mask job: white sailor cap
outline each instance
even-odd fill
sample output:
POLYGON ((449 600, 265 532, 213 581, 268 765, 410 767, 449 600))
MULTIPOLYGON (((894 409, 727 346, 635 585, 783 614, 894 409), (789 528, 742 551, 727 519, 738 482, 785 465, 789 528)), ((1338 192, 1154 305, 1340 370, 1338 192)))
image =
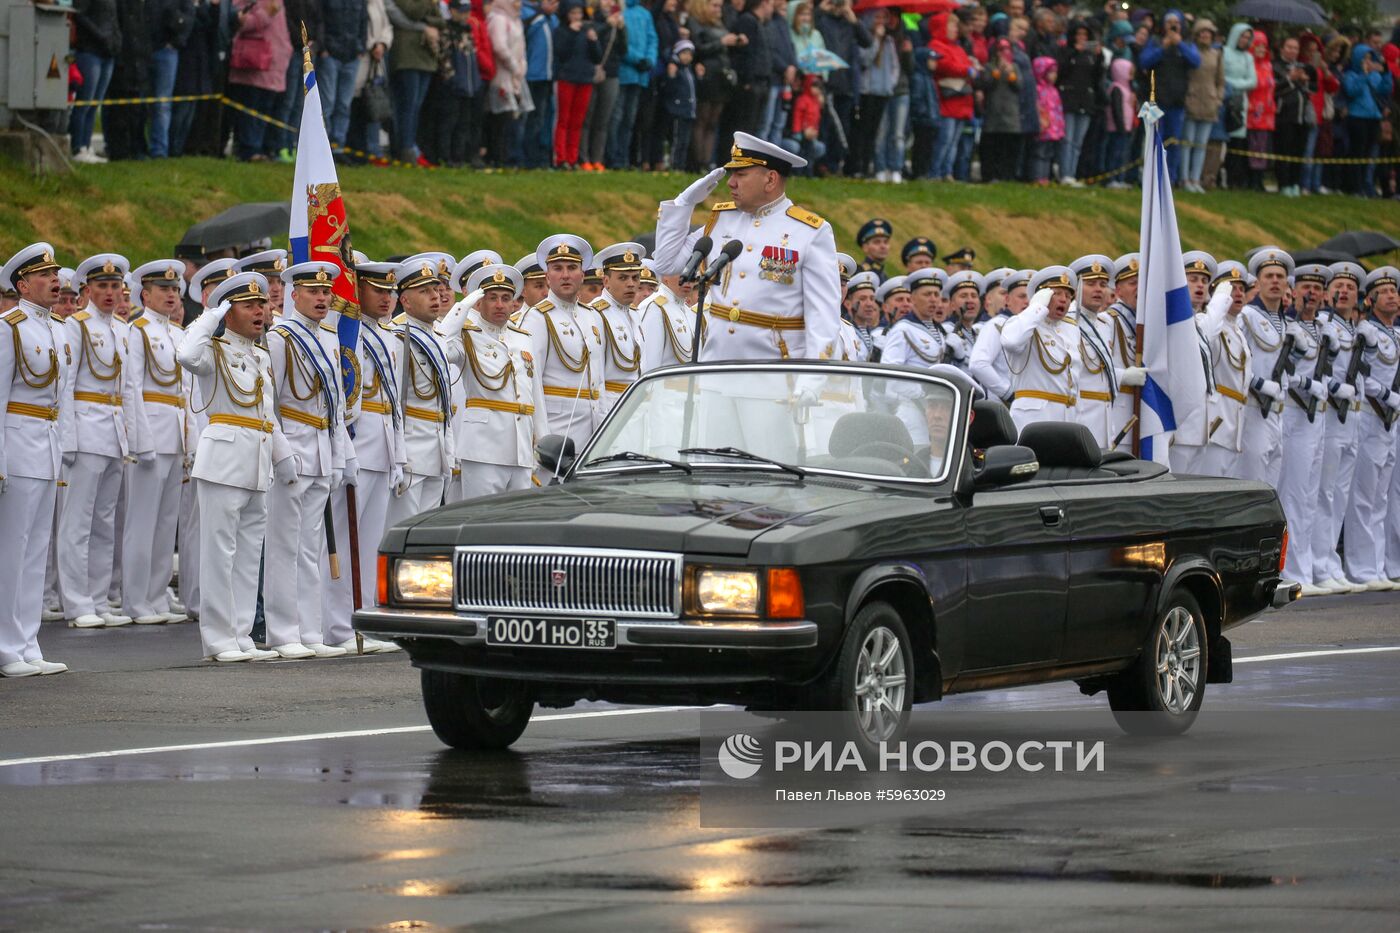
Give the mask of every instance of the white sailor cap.
POLYGON ((949 276, 946 288, 946 294, 950 296, 960 288, 969 287, 975 288, 980 296, 985 293, 985 284, 983 276, 972 270, 961 270, 949 276))
POLYGON ((1045 288, 1075 290, 1077 286, 1077 277, 1073 271, 1064 265, 1055 265, 1043 268, 1032 276, 1028 287, 1029 291, 1034 294, 1045 288))
POLYGON ((892 296, 899 293, 909 293, 910 289, 906 282, 907 276, 892 276, 877 288, 876 297, 882 304, 892 296))
POLYGON ((267 278, 260 272, 240 272, 219 283, 211 294, 208 307, 216 307, 224 301, 235 302, 254 300, 269 301, 269 284, 267 278))
POLYGON ((352 250, 352 256, 353 262, 358 272, 359 266, 369 263, 370 261, 366 254, 359 250, 352 250))
POLYGON ((1214 257, 1205 251, 1197 250, 1185 252, 1182 257, 1185 272, 1203 274, 1213 281, 1217 273, 1218 265, 1214 257))
POLYGON ((1138 276, 1140 269, 1140 253, 1133 252, 1117 257, 1114 261, 1114 283, 1138 276))
POLYGON ((1383 266, 1372 271, 1367 275, 1365 283, 1365 291, 1368 295, 1373 291, 1387 284, 1400 289, 1400 271, 1393 266, 1383 266))
POLYGON ((1238 282, 1243 285, 1247 282, 1248 273, 1243 264, 1235 260, 1225 260, 1218 263, 1215 274, 1212 278, 1212 285, 1225 281, 1238 282))
POLYGON ((760 167, 776 171, 785 176, 795 169, 807 167, 807 160, 786 150, 779 146, 745 132, 735 132, 729 160, 723 167, 731 171, 754 167, 760 167))
POLYGON ((932 268, 923 268, 910 273, 904 276, 904 285, 911 293, 920 287, 934 287, 942 291, 946 284, 946 277, 940 270, 932 268))
POLYGON ((1004 287, 1004 280, 1007 276, 1015 271, 1008 267, 998 267, 985 274, 983 278, 984 292, 1000 286, 1004 287))
POLYGON ((427 285, 437 285, 443 283, 438 274, 438 265, 436 259, 430 255, 425 256, 411 257, 398 265, 395 270, 395 284, 399 293, 415 288, 427 285))
POLYGON ((1002 288, 1008 292, 1019 287, 1028 287, 1031 279, 1035 273, 1035 270, 1027 269, 1009 271, 1003 278, 1001 282, 1002 288))
POLYGON ((449 282, 454 292, 465 294, 472 290, 463 286, 476 271, 488 265, 500 264, 504 261, 497 252, 487 249, 482 249, 469 254, 456 264, 452 270, 449 282))
POLYGON ((294 264, 280 273, 281 280, 285 285, 298 286, 318 286, 331 287, 340 274, 340 268, 334 263, 316 261, 294 264))
POLYGON ((73 268, 63 267, 59 271, 60 290, 76 293, 79 287, 76 282, 76 272, 73 268))
POLYGON ((1099 280, 1111 281, 1115 271, 1115 264, 1113 260, 1103 254, 1091 254, 1079 257, 1068 266, 1079 279, 1084 281, 1099 280))
POLYGON ((258 272, 266 276, 279 276, 288 266, 288 255, 285 249, 268 249, 244 257, 237 262, 237 270, 241 272, 258 272))
POLYGON ((392 291, 395 287, 398 264, 389 262, 373 262, 366 260, 357 262, 356 268, 357 282, 383 290, 392 291))
POLYGON ((75 267, 75 282, 80 286, 85 285, 90 281, 105 280, 123 280, 130 270, 129 261, 118 253, 99 253, 84 260, 75 267))
POLYGON ((595 264, 605 272, 612 271, 640 271, 642 267, 641 263, 646 254, 645 247, 635 242, 624 242, 611 245, 599 251, 594 258, 595 264))
POLYGON ((448 284, 453 269, 456 265, 456 259, 450 254, 439 251, 426 251, 411 255, 402 262, 406 265, 411 264, 418 266, 425 262, 431 263, 434 268, 434 275, 444 284, 448 284))
POLYGON ((1315 283, 1325 287, 1330 283, 1332 276, 1331 270, 1327 265, 1315 263, 1308 263, 1296 267, 1294 271, 1293 284, 1306 281, 1315 283))
POLYGON ((1330 264, 1331 282, 1340 279, 1348 279, 1359 287, 1363 284, 1366 279, 1367 274, 1364 268, 1358 263, 1347 261, 1330 264))
POLYGON ((521 272, 525 279, 544 278, 544 270, 538 261, 536 254, 533 252, 522 257, 514 264, 517 270, 521 272))
POLYGON ((492 263, 478 269, 471 274, 467 283, 467 293, 479 290, 505 290, 510 292, 512 297, 519 297, 523 286, 523 277, 519 271, 512 266, 501 263, 492 263))
POLYGON ((191 295, 202 296, 204 287, 213 287, 238 273, 238 260, 230 258, 224 258, 211 261, 200 268, 192 275, 189 281, 189 291, 191 295))
POLYGON ((557 234, 546 238, 538 245, 536 252, 536 260, 542 269, 547 269, 550 261, 570 261, 580 263, 584 269, 592 269, 595 263, 592 250, 588 243, 580 237, 569 234, 557 234))
POLYGON ((838 263, 840 277, 842 281, 848 280, 858 272, 858 265, 855 259, 848 254, 839 251, 836 255, 838 263))
POLYGON ((878 275, 872 271, 861 271, 852 275, 847 282, 847 291, 848 295, 862 289, 868 289, 879 292, 880 284, 878 275))
POLYGON ((645 258, 641 260, 642 269, 641 272, 641 281, 656 284, 659 280, 656 272, 654 259, 645 258))
POLYGON ((1248 261, 1248 271, 1253 275, 1258 276, 1263 269, 1270 266, 1277 266, 1283 268, 1286 275, 1291 275, 1294 270, 1294 261, 1288 253, 1279 247, 1275 246, 1264 246, 1255 251, 1248 261))
POLYGON ((28 246, 16 253, 0 270, 0 287, 15 291, 18 280, 29 274, 51 271, 56 272, 61 268, 54 258, 54 249, 49 243, 39 242, 28 246))
POLYGON ((181 296, 185 295, 184 269, 183 260, 165 259, 146 263, 131 272, 133 301, 140 301, 139 289, 153 285, 163 285, 177 288, 181 296))

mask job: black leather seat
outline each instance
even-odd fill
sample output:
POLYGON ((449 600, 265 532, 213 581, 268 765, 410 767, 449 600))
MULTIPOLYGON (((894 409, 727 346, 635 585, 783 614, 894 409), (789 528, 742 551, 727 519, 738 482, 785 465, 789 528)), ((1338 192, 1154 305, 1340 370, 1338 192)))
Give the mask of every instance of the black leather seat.
POLYGON ((1017 434, 1015 425, 1005 405, 994 399, 981 399, 973 403, 973 420, 969 430, 969 447, 974 450, 984 450, 989 447, 1005 445, 1013 445, 1017 443, 1017 434))
MULTIPOLYGON (((905 457, 913 453, 913 442, 908 429, 896 415, 872 412, 850 412, 841 416, 834 426, 828 444, 830 454, 835 457, 866 456, 860 449, 873 445, 880 445, 884 451, 890 451, 891 445, 905 457)), ((883 452, 873 455, 885 456, 883 452)))
POLYGON ((1114 479, 1120 474, 1101 468, 1103 453, 1087 426, 1071 422, 1037 422, 1025 426, 1021 431, 1019 443, 1035 452, 1041 466, 1035 478, 1042 481, 1057 481, 1087 479, 1114 479))

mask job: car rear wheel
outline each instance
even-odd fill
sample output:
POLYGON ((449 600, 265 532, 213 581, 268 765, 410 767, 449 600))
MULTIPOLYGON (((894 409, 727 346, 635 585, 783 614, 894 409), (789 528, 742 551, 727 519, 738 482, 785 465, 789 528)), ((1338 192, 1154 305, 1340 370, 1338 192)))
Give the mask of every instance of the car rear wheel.
POLYGON ((1150 632, 1138 660, 1109 686, 1109 701, 1117 723, 1129 734, 1179 735, 1191 726, 1203 702, 1207 667, 1207 637, 1204 615, 1197 601, 1188 591, 1180 589, 1174 592, 1150 632))
POLYGON ((912 703, 914 679, 914 659, 911 639, 898 613, 886 602, 872 602, 861 608, 848 628, 836 663, 827 680, 828 707, 850 714, 847 722, 857 740, 870 747, 878 746, 880 742, 896 741, 906 729, 912 703))
POLYGON ((518 739, 528 724, 534 705, 528 683, 424 669, 421 673, 421 686, 425 709, 433 731, 442 742, 454 748, 468 750, 504 749, 518 739))

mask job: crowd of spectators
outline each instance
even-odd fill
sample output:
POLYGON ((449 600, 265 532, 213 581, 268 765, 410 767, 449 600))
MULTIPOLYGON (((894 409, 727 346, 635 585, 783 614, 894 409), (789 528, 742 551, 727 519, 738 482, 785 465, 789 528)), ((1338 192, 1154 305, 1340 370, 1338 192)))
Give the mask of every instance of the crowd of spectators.
POLYGON ((302 96, 301 29, 306 28, 330 136, 343 158, 447 166, 699 172, 725 160, 721 149, 738 129, 758 135, 808 158, 811 172, 898 183, 910 178, 1131 186, 1141 139, 1139 107, 1155 90, 1174 183, 1192 192, 1223 186, 1298 194, 1343 191, 1362 196, 1395 196, 1400 148, 1400 27, 1340 24, 1322 30, 1239 22, 1226 27, 1170 9, 1159 14, 1115 0, 1093 10, 1059 0, 1001 0, 922 15, 850 0, 185 0, 74 0, 72 82, 74 99, 202 96, 203 100, 101 107, 103 154, 92 144, 99 107, 75 106, 70 123, 71 145, 78 161, 231 154, 242 160, 292 160, 302 96))

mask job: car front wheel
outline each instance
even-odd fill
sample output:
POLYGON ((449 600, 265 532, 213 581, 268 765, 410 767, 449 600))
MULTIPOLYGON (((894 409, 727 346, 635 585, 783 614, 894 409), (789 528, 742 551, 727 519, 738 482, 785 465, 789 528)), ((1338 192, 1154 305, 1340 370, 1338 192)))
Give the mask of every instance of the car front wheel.
POLYGON ((1203 702, 1207 665, 1207 639, 1204 615, 1196 599, 1186 590, 1176 590, 1148 636, 1138 660, 1109 686, 1109 701, 1117 723, 1129 734, 1179 735, 1191 726, 1203 702))
POLYGON ((914 659, 911 639, 898 613, 886 602, 873 602, 861 608, 847 630, 838 659, 827 681, 828 707, 849 714, 848 724, 859 741, 872 748, 883 742, 895 741, 904 733, 912 705, 914 674, 914 659))
POLYGON ((534 702, 526 682, 479 677, 471 675, 424 669, 421 673, 421 686, 425 709, 433 731, 444 744, 462 750, 502 749, 511 745, 524 731, 532 714, 534 702))

